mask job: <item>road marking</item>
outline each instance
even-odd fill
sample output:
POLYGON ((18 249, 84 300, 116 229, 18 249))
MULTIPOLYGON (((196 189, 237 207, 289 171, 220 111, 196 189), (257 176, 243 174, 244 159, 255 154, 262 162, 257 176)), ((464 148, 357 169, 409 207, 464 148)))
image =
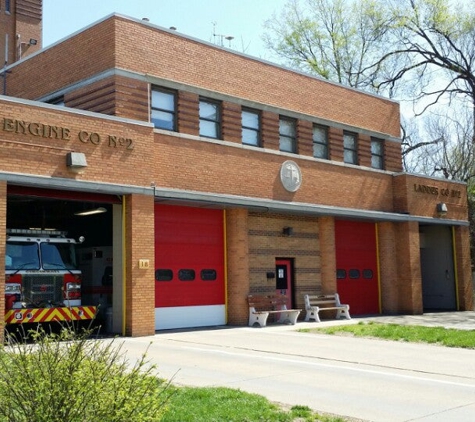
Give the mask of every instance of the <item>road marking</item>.
MULTIPOLYGON (((328 364, 317 362, 309 362, 304 360, 300 360, 271 356, 259 356, 252 356, 253 361, 257 358, 263 360, 298 364, 324 368, 334 368, 356 372, 363 373, 381 375, 419 381, 424 381, 439 384, 457 386, 467 388, 467 387, 475 389, 475 385, 461 383, 459 382, 441 380, 425 377, 421 377, 387 372, 368 369, 350 367, 334 364, 328 364)), ((248 354, 239 353, 228 351, 212 350, 203 348, 184 346, 181 348, 208 353, 242 357, 245 356, 251 356, 248 354)), ((395 368, 387 366, 387 370, 402 371, 412 371, 408 369, 395 368)), ((454 377, 454 375, 436 374, 433 375, 446 376, 444 377, 450 376, 454 377)), ((361 364, 357 362, 348 362, 350 364, 361 364)))

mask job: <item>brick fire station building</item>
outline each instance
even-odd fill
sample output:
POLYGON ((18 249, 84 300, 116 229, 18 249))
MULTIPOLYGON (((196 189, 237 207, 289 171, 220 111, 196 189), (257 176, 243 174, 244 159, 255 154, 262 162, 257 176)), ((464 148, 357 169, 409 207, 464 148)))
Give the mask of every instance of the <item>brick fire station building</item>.
POLYGON ((110 248, 114 290, 108 305, 112 310, 114 332, 134 336, 149 335, 160 329, 214 325, 246 325, 248 321, 248 293, 287 293, 293 307, 303 308, 303 294, 339 293, 343 303, 349 303, 352 315, 409 313, 418 315, 428 310, 472 310, 472 293, 466 184, 406 173, 402 170, 399 103, 291 70, 157 26, 153 23, 113 14, 41 50, 42 0, 0 0, 0 51, 6 53, 8 63, 1 73, 0 104, 0 252, 5 253, 6 229, 53 226, 85 237, 89 249, 110 248), (107 211, 99 215, 78 217, 76 210, 91 207, 107 211))

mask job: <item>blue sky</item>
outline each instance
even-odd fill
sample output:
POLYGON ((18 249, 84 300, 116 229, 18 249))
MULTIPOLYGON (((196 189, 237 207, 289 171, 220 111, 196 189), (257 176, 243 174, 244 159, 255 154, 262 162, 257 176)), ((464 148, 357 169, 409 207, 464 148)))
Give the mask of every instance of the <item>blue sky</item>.
POLYGON ((279 13, 282 9, 287 0, 134 0, 43 0, 43 11, 44 15, 43 30, 43 48, 114 12, 140 19, 147 18, 154 24, 168 28, 173 26, 181 33, 214 43, 219 43, 223 40, 223 45, 244 53, 264 59, 271 60, 271 53, 264 48, 261 36, 264 32, 263 23, 275 13, 279 13), (234 36, 233 41, 226 40, 225 36, 234 36))

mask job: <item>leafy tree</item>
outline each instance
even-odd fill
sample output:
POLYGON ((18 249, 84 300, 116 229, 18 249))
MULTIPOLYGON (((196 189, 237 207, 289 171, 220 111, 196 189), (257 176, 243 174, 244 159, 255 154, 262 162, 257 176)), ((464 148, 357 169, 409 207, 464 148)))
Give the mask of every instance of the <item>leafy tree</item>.
POLYGON ((383 81, 389 77, 387 69, 391 69, 390 58, 376 67, 371 67, 380 57, 385 44, 389 26, 377 0, 307 0, 303 3, 298 0, 290 0, 280 15, 275 15, 265 23, 266 33, 263 38, 266 46, 291 67, 316 74, 326 79, 352 87, 374 92, 379 91, 383 81))

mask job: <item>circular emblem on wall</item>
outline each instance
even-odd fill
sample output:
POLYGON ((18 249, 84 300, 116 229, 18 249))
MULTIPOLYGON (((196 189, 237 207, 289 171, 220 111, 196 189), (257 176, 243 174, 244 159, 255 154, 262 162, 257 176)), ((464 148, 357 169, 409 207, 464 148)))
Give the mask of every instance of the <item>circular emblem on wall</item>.
POLYGON ((296 192, 300 188, 302 180, 301 172, 299 167, 294 161, 288 160, 282 164, 280 174, 281 182, 283 186, 287 191, 292 192, 296 192))

